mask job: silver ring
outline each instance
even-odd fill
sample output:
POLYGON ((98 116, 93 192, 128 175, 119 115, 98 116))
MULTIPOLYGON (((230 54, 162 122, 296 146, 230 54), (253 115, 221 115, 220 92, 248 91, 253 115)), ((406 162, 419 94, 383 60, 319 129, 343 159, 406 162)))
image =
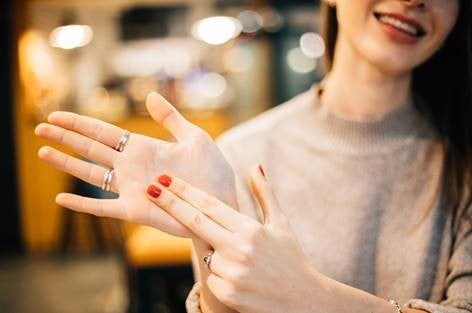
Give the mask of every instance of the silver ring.
POLYGON ((203 259, 203 262, 208 270, 211 272, 210 266, 211 262, 211 258, 215 251, 213 250, 209 252, 208 253, 203 259))
POLYGON ((101 189, 105 191, 110 191, 111 189, 111 184, 114 174, 114 170, 112 169, 110 169, 105 172, 101 189))
POLYGON ((125 146, 127 143, 130 137, 130 132, 129 132, 125 130, 125 131, 121 137, 118 143, 115 148, 118 152, 122 152, 124 150, 125 146))

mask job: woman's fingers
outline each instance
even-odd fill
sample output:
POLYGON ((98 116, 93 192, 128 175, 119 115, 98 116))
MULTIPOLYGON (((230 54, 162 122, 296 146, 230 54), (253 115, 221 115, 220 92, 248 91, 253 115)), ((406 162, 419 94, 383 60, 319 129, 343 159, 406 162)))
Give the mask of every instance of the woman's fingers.
POLYGON ((114 149, 116 148, 124 132, 124 130, 118 127, 100 120, 77 114, 69 112, 58 111, 51 113, 48 117, 48 122, 61 127, 81 134, 104 144, 114 149))
POLYGON ((73 131, 47 123, 42 123, 36 127, 35 131, 36 135, 42 138, 50 140, 70 148, 84 157, 98 163, 103 164, 109 167, 113 167, 113 162, 118 152, 115 150, 97 141, 73 131))
POLYGON ((99 199, 83 197, 78 195, 67 193, 62 193, 56 196, 56 203, 64 207, 71 209, 75 211, 87 213, 92 214, 98 216, 102 216, 120 219, 122 219, 126 216, 118 200, 114 199, 99 199))
POLYGON ((264 225, 274 224, 275 223, 280 225, 285 224, 286 218, 284 213, 281 208, 265 175, 263 167, 260 164, 253 167, 251 171, 251 187, 252 191, 258 202, 262 210, 263 220, 264 225))
MULTIPOLYGON (((104 180, 104 176, 107 171, 105 168, 70 156, 64 153, 50 147, 43 147, 39 150, 38 155, 41 159, 62 171, 72 175, 84 181, 99 187, 101 186, 104 180)), ((111 183, 111 191, 117 192, 116 181, 116 177, 113 177, 111 183)))
POLYGON ((199 129, 194 125, 189 122, 164 98, 156 92, 152 92, 147 96, 146 105, 149 113, 154 120, 168 130, 179 141, 183 141, 195 135, 199 129))
POLYGON ((231 283, 215 274, 211 273, 207 278, 206 282, 210 291, 211 291, 216 298, 224 304, 231 308, 236 309, 234 306, 236 302, 235 296, 235 291, 231 283))
POLYGON ((226 229, 216 223, 207 216, 186 202, 181 199, 161 185, 153 185, 148 186, 146 192, 151 201, 167 212, 185 226, 197 236, 216 248, 220 247, 222 248, 228 245, 232 242, 231 237, 231 233, 226 229))
POLYGON ((157 180, 159 183, 167 187, 167 189, 203 213, 217 223, 231 232, 236 232, 241 229, 246 225, 255 224, 256 222, 249 217, 240 213, 216 198, 177 177, 168 175, 160 175, 157 180))
POLYGON ((224 257, 218 250, 214 250, 214 251, 211 255, 209 266, 209 268, 210 272, 224 279, 230 279, 232 275, 236 274, 238 274, 234 272, 238 269, 234 266, 234 262, 229 260, 229 259, 224 257))

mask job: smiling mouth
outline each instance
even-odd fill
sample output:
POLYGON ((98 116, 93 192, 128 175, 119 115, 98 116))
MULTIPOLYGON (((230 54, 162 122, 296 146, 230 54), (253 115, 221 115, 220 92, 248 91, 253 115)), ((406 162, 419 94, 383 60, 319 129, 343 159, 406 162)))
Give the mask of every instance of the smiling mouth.
POLYGON ((421 25, 417 22, 408 18, 393 14, 388 14, 376 12, 375 11, 374 15, 377 20, 381 23, 391 26, 404 33, 411 36, 416 38, 420 38, 426 35, 426 32, 421 25))

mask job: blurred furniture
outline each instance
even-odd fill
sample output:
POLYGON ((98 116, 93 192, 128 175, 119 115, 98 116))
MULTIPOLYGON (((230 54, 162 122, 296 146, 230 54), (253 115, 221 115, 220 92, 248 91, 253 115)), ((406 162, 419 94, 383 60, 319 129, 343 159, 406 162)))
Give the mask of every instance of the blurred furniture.
MULTIPOLYGON (((115 219, 103 217, 98 217, 93 215, 62 208, 61 232, 59 238, 59 252, 64 255, 71 253, 77 254, 106 253, 121 253, 123 244, 123 240, 121 228, 121 221, 115 219)), ((71 193, 93 198, 113 198, 117 196, 112 193, 103 191, 99 188, 75 178, 71 178, 71 193)))
POLYGON ((129 313, 185 313, 185 300, 193 284, 193 275, 191 263, 191 240, 172 236, 153 228, 144 226, 136 226, 134 230, 126 237, 124 248, 124 257, 127 270, 129 295, 129 313))

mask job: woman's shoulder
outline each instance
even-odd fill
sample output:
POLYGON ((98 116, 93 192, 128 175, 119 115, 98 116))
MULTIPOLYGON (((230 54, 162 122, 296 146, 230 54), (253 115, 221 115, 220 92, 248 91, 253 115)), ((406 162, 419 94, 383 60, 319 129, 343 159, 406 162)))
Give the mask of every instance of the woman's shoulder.
POLYGON ((274 134, 273 130, 280 127, 283 124, 297 124, 297 116, 302 115, 304 110, 308 108, 312 104, 314 99, 312 87, 311 89, 297 95, 286 102, 276 106, 240 124, 223 133, 217 140, 218 145, 226 147, 230 145, 232 146, 242 144, 247 145, 252 143, 261 144, 269 137, 274 134))

